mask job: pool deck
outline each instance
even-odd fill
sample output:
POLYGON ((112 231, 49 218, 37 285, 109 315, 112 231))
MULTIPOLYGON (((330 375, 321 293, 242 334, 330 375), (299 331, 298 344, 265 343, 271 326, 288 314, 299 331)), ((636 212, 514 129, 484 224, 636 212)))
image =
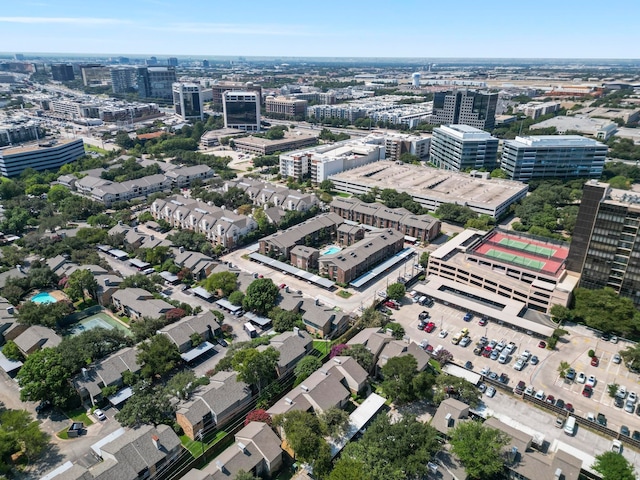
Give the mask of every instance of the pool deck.
POLYGON ((61 290, 54 290, 50 291, 44 290, 34 290, 31 294, 29 298, 30 299, 37 295, 42 294, 47 294, 54 298, 56 302, 65 301, 70 301, 69 297, 61 290))

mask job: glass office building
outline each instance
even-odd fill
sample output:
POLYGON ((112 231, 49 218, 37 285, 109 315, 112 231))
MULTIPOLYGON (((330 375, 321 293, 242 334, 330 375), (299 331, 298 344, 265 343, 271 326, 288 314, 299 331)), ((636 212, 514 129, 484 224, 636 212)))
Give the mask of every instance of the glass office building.
POLYGON ((225 128, 232 128, 252 132, 260 132, 260 98, 256 92, 228 91, 223 94, 223 108, 225 123, 225 128))

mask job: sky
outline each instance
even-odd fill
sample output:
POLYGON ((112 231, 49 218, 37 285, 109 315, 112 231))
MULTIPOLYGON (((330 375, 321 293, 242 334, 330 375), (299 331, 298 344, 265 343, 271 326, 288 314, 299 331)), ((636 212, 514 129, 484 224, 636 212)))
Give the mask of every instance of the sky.
POLYGON ((273 0, 269 1, 191 0, 0 0, 0 51, 15 53, 81 53, 147 55, 172 55, 200 57, 229 56, 447 58, 601 58, 640 59, 640 0, 615 0, 608 2, 589 0, 461 0, 454 1, 414 0, 273 0))

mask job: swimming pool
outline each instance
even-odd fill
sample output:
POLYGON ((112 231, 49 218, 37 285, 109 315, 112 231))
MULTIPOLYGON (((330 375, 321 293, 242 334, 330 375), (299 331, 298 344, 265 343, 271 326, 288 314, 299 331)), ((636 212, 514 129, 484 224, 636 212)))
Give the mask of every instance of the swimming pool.
POLYGON ((333 245, 329 247, 326 250, 321 253, 321 255, 328 255, 338 253, 342 248, 338 246, 333 245))
POLYGON ((40 304, 48 304, 55 303, 58 301, 52 296, 46 292, 42 292, 33 296, 30 300, 35 303, 40 304))
POLYGON ((108 330, 112 330, 114 329, 119 330, 127 336, 131 336, 131 331, 125 326, 105 313, 102 312, 86 318, 71 326, 70 335, 77 335, 83 332, 96 328, 103 328, 108 330))

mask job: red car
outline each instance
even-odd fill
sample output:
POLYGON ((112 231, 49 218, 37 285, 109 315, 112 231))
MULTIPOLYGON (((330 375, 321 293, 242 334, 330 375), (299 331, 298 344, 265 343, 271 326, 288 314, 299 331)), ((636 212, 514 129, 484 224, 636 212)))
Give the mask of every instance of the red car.
POLYGON ((546 348, 546 342, 542 341, 540 341, 538 345, 539 348, 546 348))
POLYGON ((486 318, 481 318, 478 323, 480 326, 484 326, 487 325, 488 321, 486 318))
POLYGON ((386 301, 385 303, 384 301, 384 306, 394 309, 398 310, 398 305, 397 307, 396 303, 390 301, 386 301))
POLYGON ((488 346, 484 348, 482 352, 482 356, 486 358, 490 357, 492 351, 491 347, 488 347, 488 346))
POLYGON ((428 322, 424 329, 427 333, 431 333, 436 327, 435 323, 431 322, 428 322))
POLYGON ((583 396, 589 398, 592 396, 593 390, 591 386, 587 385, 586 384, 582 392, 582 394, 583 396))
POLYGON ((574 410, 574 408, 572 404, 570 403, 566 403, 564 407, 564 409, 568 411, 569 412, 573 412, 574 410))
POLYGON ((283 283, 279 285, 280 290, 281 289, 284 289, 286 286, 287 285, 283 283))
POLYGON ((591 359, 591 366, 593 366, 597 367, 599 365, 599 361, 598 357, 594 356, 591 359))

